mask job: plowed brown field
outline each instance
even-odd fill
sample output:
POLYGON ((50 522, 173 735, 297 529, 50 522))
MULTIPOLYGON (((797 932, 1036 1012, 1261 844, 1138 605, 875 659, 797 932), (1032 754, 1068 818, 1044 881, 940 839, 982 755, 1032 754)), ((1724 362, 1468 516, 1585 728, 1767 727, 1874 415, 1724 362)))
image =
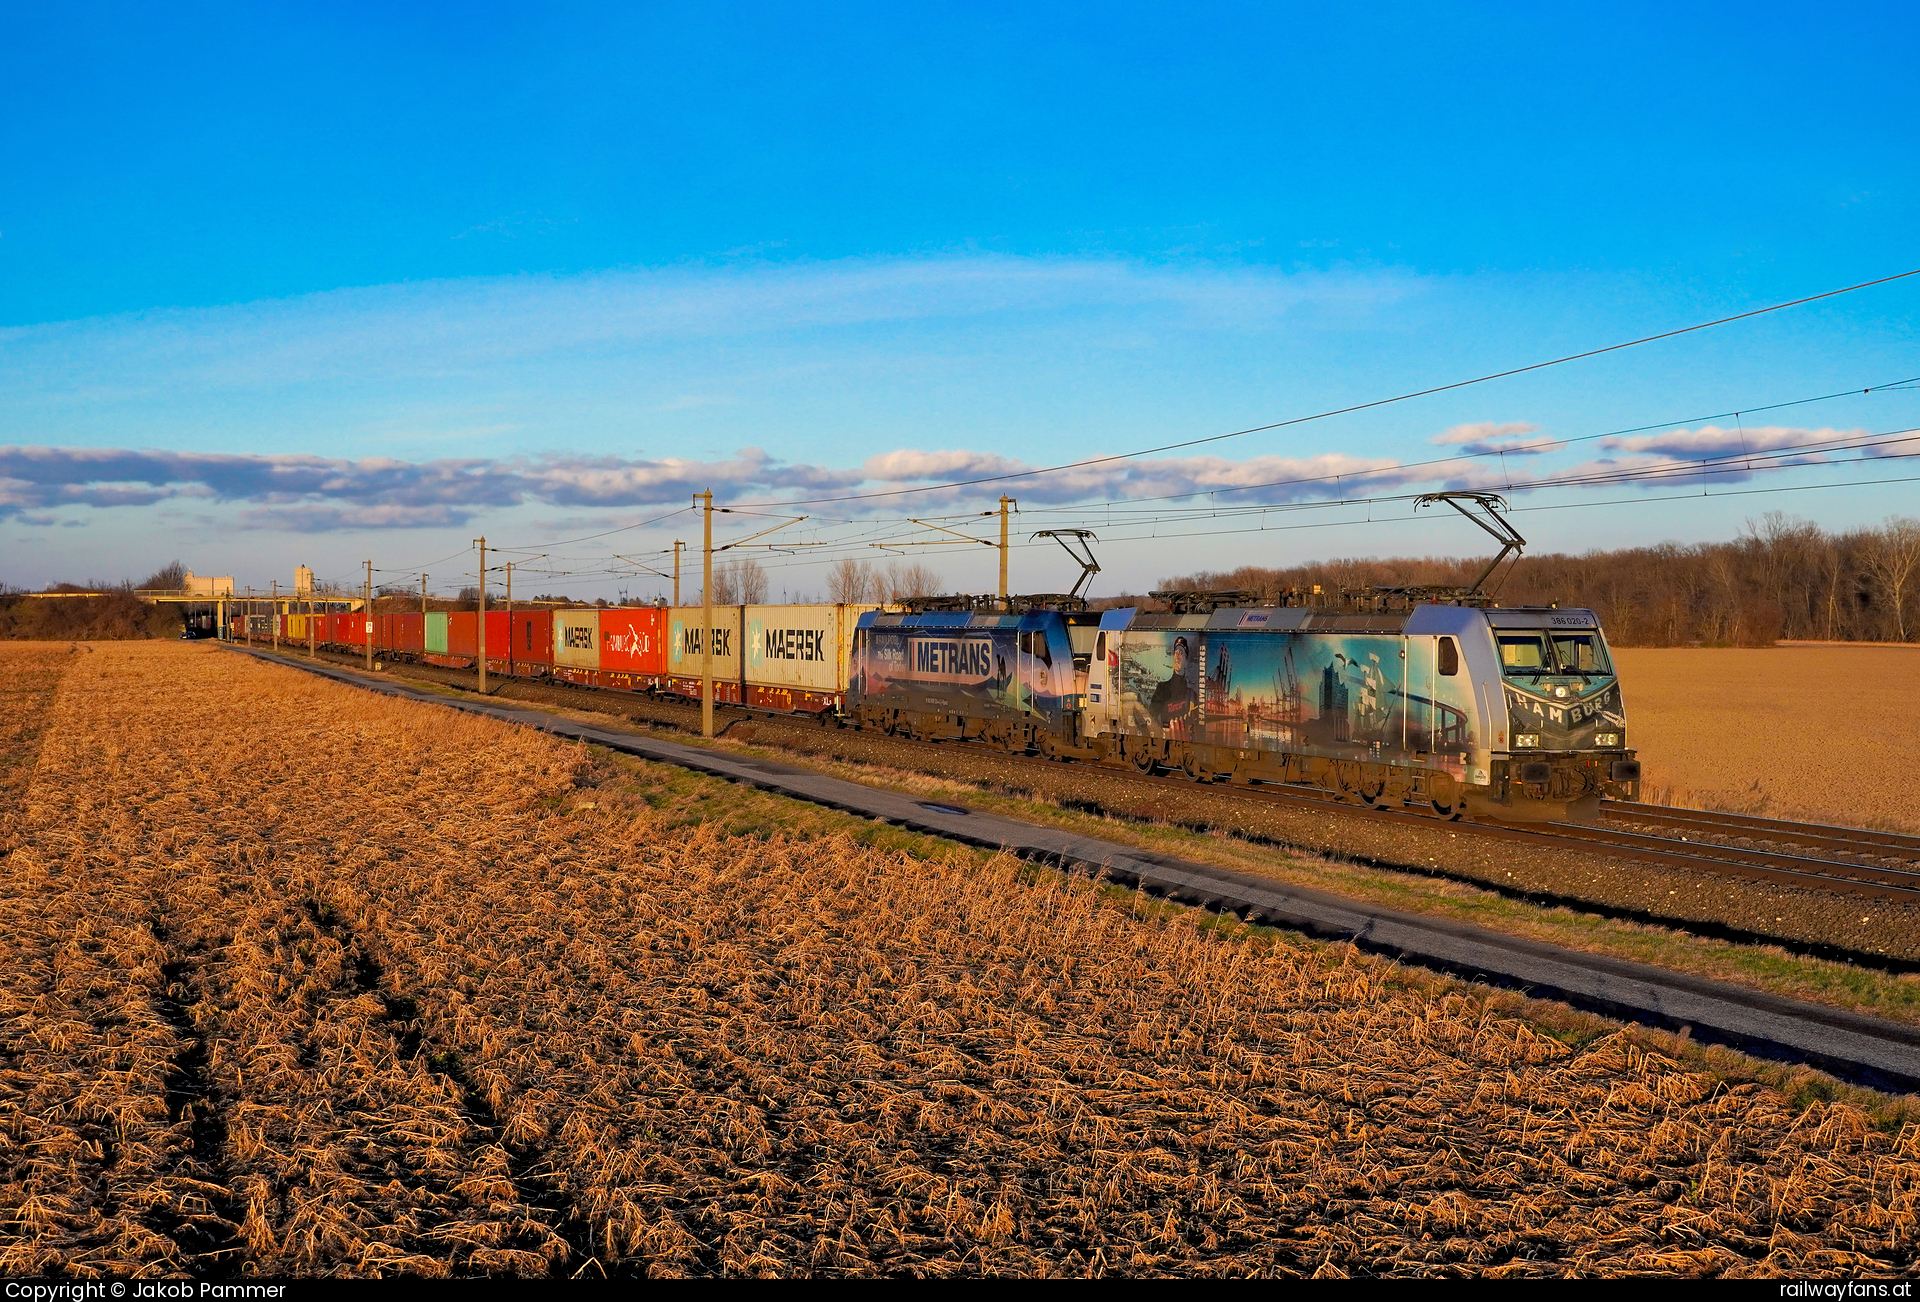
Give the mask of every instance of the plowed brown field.
MULTIPOLYGON (((1920 1126, 1886 1135, 1839 1103, 1796 1109, 1757 1085, 1730 1089, 1613 1037, 1576 1051, 1463 996, 1427 998, 1347 949, 1228 937, 1018 864, 878 851, 845 836, 729 836, 717 820, 689 826, 579 747, 433 707, 383 700, 205 646, 118 644, 66 660, 0 875, 2 1270, 60 1273, 1387 1273, 1895 1274, 1920 1253, 1920 1126)), ((0 677, 32 652, 0 647, 0 677)))
POLYGON ((1632 743, 1645 766, 1647 798, 1664 804, 1920 833, 1920 797, 1915 796, 1915 757, 1920 755, 1920 647, 1840 646, 1766 648, 1629 648, 1616 651, 1632 743))

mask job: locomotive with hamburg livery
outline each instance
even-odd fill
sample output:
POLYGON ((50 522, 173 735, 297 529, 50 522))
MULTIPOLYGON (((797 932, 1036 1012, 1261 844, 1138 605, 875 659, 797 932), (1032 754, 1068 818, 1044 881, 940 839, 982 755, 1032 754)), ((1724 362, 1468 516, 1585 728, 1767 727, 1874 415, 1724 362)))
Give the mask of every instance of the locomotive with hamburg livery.
POLYGON ((1627 740, 1621 691, 1598 617, 1586 608, 1498 607, 1485 592, 1485 581, 1523 542, 1497 514, 1492 495, 1448 493, 1421 499, 1449 504, 1500 538, 1503 550, 1467 588, 1378 588, 1360 592, 1289 591, 1268 602, 1246 592, 1156 591, 1168 611, 1088 610, 1077 592, 1012 602, 1025 608, 1005 611, 985 598, 923 602, 907 614, 871 612, 860 617, 853 640, 845 712, 855 724, 918 737, 973 739, 1054 759, 1127 764, 1143 772, 1179 771, 1196 780, 1306 785, 1367 806, 1521 821, 1589 820, 1603 798, 1636 799, 1641 771, 1627 740))
POLYGON ((1601 798, 1636 799, 1640 771, 1627 742, 1620 690, 1598 619, 1590 610, 1477 605, 1430 593, 1286 594, 1299 604, 1264 604, 1243 593, 1167 592, 1168 613, 1072 609, 1070 601, 1043 600, 1018 613, 926 608, 904 614, 870 612, 860 617, 853 641, 846 712, 854 724, 925 739, 972 739, 1055 759, 1127 764, 1142 772, 1179 771, 1197 780, 1304 784, 1373 807, 1524 821, 1591 819, 1601 798))

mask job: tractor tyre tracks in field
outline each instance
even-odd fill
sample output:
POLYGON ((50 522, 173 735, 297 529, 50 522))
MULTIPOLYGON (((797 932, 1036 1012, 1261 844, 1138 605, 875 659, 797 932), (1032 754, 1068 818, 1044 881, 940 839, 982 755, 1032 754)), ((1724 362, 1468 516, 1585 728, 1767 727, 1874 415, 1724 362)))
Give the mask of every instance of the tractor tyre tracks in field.
POLYGON ((356 989, 380 1002, 404 1059, 424 1060, 428 1068, 457 1089, 462 1115, 478 1137, 496 1144, 506 1156, 509 1176, 520 1200, 546 1217, 546 1227, 566 1244, 572 1264, 595 1260, 593 1229, 551 1175, 546 1153, 536 1145, 509 1139, 506 1122, 479 1084, 469 1075, 458 1047, 439 1044, 433 1035, 431 1011, 420 996, 398 989, 388 966, 342 912, 318 898, 307 898, 301 907, 316 928, 342 946, 349 956, 356 989))
POLYGON ((233 1196, 228 1141, 229 1101, 222 1102, 213 1073, 210 1038, 195 1015, 204 1002, 209 952, 202 943, 182 947, 158 911, 148 924, 155 940, 170 956, 160 967, 160 984, 153 997, 157 1012, 175 1029, 182 1047, 174 1054, 165 1100, 171 1122, 186 1129, 186 1142, 176 1159, 176 1176, 202 1184, 208 1212, 190 1215, 175 1208, 154 1208, 146 1214, 149 1227, 173 1240, 185 1256, 195 1262, 198 1278, 234 1278, 245 1251, 241 1231, 246 1209, 233 1196))

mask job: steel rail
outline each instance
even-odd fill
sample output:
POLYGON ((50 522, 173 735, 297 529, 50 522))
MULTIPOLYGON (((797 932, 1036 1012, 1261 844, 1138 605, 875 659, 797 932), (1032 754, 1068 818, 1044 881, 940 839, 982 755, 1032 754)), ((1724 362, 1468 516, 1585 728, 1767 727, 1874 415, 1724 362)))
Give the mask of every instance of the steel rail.
MULTIPOLYGON (((1658 853, 1675 858, 1689 858, 1764 872, 1764 879, 1804 883, 1808 878, 1817 881, 1822 889, 1846 889, 1847 893, 1866 894, 1867 884, 1887 888, 1878 898, 1920 900, 1920 869, 1906 870, 1842 861, 1810 858, 1688 840, 1689 853, 1659 848, 1658 853)), ((1676 844, 1672 839, 1579 824, 1549 823, 1554 839, 1602 845, 1612 855, 1637 846, 1664 847, 1676 844)))
POLYGON ((1758 840, 1785 842, 1900 859, 1920 859, 1920 836, 1830 825, 1763 818, 1754 816, 1607 800, 1602 802, 1601 815, 1605 818, 1708 830, 1723 835, 1742 835, 1758 840))
POLYGON ((1683 1030, 1752 1052, 1810 1063, 1879 1089, 1920 1088, 1920 1028, 1604 954, 1569 949, 1441 917, 1395 910, 1270 878, 1197 863, 992 813, 938 803, 763 759, 584 723, 486 698, 462 700, 344 668, 235 647, 227 649, 379 694, 498 719, 949 839, 1135 887, 1162 897, 1326 939, 1347 941, 1366 951, 1653 1026, 1683 1030))
MULTIPOLYGON (((1348 803, 1318 789, 1270 784, 1254 785, 1208 784, 1210 793, 1248 800, 1400 822, 1430 829, 1438 828, 1545 849, 1568 850, 1837 894, 1920 904, 1920 870, 1908 871, 1843 861, 1792 856, 1567 823, 1532 825, 1470 820, 1444 821, 1424 814, 1348 803)), ((1194 780, 1172 775, 1149 775, 1127 766, 1100 764, 1096 770, 1102 774, 1156 786, 1192 787, 1194 780)), ((1043 758, 1001 752, 999 759, 1026 766, 1052 764, 1043 758)), ((892 741, 933 748, 945 743, 889 735, 892 741)))

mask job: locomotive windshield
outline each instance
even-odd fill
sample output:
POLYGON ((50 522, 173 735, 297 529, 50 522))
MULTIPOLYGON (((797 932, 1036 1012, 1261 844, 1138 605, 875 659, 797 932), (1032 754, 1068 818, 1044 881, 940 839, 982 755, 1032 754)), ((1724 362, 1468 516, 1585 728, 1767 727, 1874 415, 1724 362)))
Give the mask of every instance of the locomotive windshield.
POLYGON ((1504 674, 1516 677, 1551 675, 1603 676, 1613 673, 1604 643, 1597 631, 1572 632, 1555 630, 1550 632, 1520 631, 1501 631, 1497 637, 1504 674))

